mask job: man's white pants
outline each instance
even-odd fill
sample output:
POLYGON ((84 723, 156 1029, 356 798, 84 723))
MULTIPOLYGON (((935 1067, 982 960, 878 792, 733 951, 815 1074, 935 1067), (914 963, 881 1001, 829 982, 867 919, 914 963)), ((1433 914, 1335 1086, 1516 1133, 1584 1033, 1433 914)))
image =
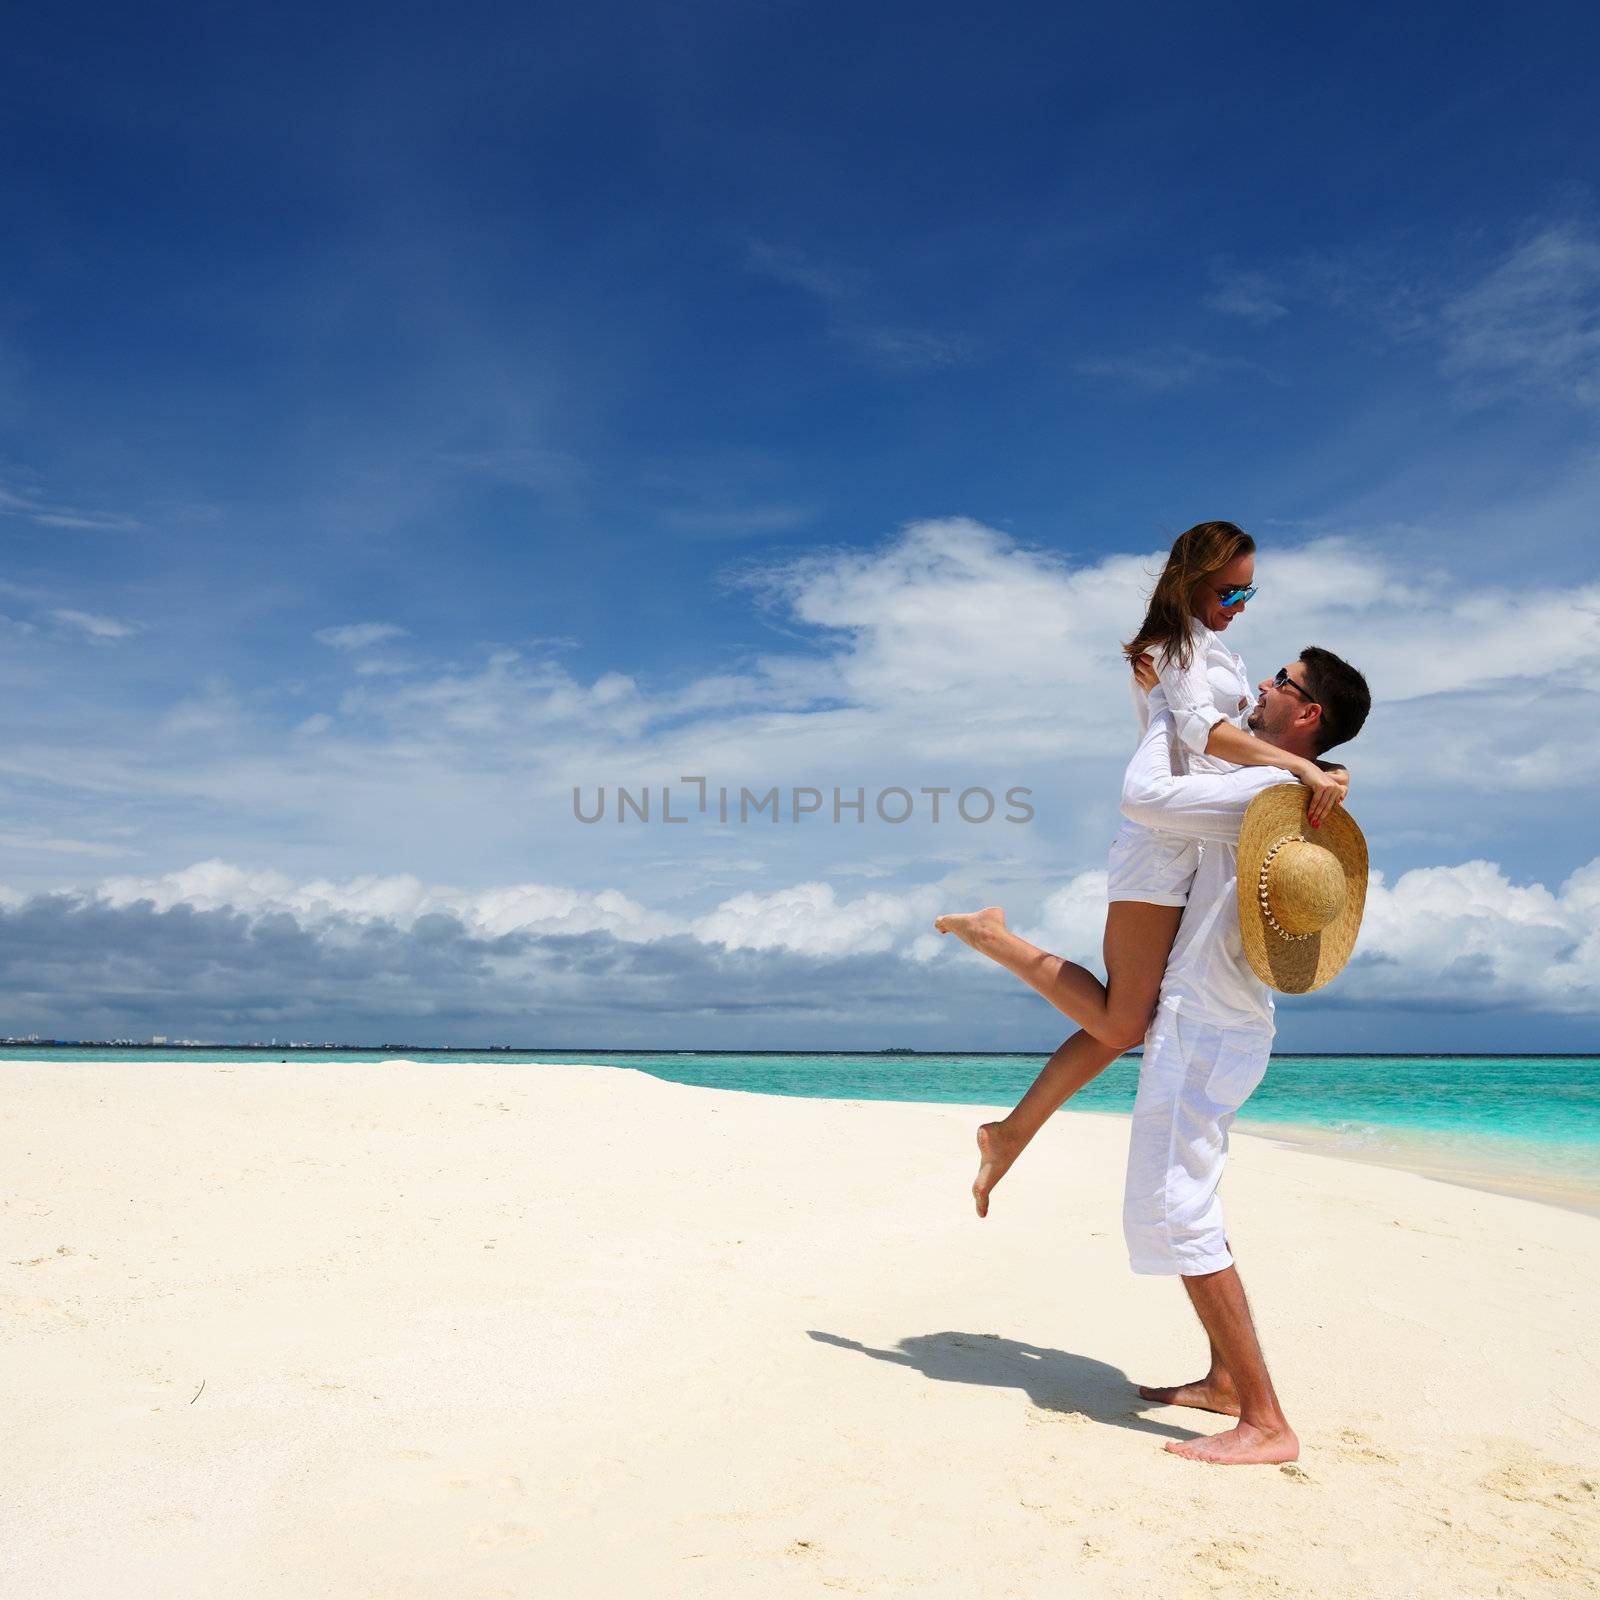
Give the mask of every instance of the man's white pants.
POLYGON ((1134 1273, 1200 1275, 1231 1266, 1217 1190, 1227 1155, 1229 1129, 1237 1111, 1264 1077, 1271 1051, 1270 1031, 1225 1029, 1182 1015, 1178 1004, 1163 1003, 1147 1035, 1133 1116, 1124 1205, 1124 1232, 1134 1273))

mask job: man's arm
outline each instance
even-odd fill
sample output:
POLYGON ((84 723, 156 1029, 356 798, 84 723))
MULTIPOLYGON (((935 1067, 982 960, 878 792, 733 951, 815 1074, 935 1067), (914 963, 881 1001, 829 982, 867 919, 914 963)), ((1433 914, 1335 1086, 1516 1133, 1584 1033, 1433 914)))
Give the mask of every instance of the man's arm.
POLYGON ((1124 775, 1121 812, 1131 820, 1156 830, 1236 844, 1244 813, 1257 794, 1277 784, 1294 781, 1289 773, 1274 767, 1241 768, 1226 774, 1172 775, 1171 742, 1175 736, 1172 712, 1153 695, 1150 724, 1124 775))

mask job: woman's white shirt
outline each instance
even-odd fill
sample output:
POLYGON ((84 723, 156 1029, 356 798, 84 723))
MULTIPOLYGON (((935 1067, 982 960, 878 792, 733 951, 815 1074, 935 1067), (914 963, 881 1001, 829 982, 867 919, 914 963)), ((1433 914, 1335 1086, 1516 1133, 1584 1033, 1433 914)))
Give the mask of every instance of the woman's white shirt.
MULTIPOLYGON (((1233 764, 1205 752, 1211 728, 1223 719, 1242 729, 1249 704, 1249 682, 1243 659, 1225 645, 1219 635, 1196 620, 1191 623, 1191 651, 1188 666, 1182 668, 1163 651, 1156 656, 1156 667, 1178 737, 1173 743, 1174 763, 1181 762, 1184 773, 1201 772, 1221 773, 1234 770, 1233 764)), ((1148 695, 1134 680, 1134 698, 1142 736, 1149 723, 1148 695)))

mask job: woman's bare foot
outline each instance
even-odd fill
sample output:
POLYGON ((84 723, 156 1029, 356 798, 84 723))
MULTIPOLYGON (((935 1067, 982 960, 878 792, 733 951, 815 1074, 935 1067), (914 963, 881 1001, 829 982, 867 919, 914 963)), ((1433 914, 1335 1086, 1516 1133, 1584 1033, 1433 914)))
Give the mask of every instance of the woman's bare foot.
POLYGON ((1196 1382, 1174 1387, 1156 1387, 1139 1385, 1137 1392, 1144 1399, 1169 1405, 1188 1406, 1237 1417, 1240 1413, 1239 1401, 1231 1381, 1202 1379, 1196 1382))
POLYGON ((973 913, 945 914, 935 919, 935 927, 941 934, 953 933, 972 948, 979 949, 986 937, 1006 930, 1002 908, 991 906, 973 913))
POLYGON ((1170 1453, 1213 1464, 1279 1464, 1295 1461, 1299 1453, 1298 1439, 1286 1425, 1280 1429, 1266 1430, 1241 1421, 1235 1428, 1211 1437, 1185 1440, 1169 1440, 1164 1448, 1170 1453))
POLYGON ((980 1152, 980 1169, 972 1188, 978 1215, 983 1218, 987 1214, 989 1194, 1023 1149, 1007 1133, 1004 1122, 996 1122, 983 1124, 976 1133, 980 1152))

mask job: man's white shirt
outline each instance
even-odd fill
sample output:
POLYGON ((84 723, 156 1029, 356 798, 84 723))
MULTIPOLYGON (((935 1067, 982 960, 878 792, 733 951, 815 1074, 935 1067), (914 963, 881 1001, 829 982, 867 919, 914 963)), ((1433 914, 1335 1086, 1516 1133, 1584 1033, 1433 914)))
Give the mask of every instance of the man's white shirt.
POLYGON ((1271 989, 1258 978, 1245 957, 1237 909, 1237 846, 1243 817, 1253 799, 1266 789, 1295 779, 1277 766, 1236 768, 1218 774, 1173 775, 1174 718, 1159 687, 1149 695, 1150 721, 1123 779, 1122 815, 1146 827, 1201 840, 1200 860, 1159 992, 1162 1004, 1219 1027, 1271 1034, 1275 1028, 1271 989))

